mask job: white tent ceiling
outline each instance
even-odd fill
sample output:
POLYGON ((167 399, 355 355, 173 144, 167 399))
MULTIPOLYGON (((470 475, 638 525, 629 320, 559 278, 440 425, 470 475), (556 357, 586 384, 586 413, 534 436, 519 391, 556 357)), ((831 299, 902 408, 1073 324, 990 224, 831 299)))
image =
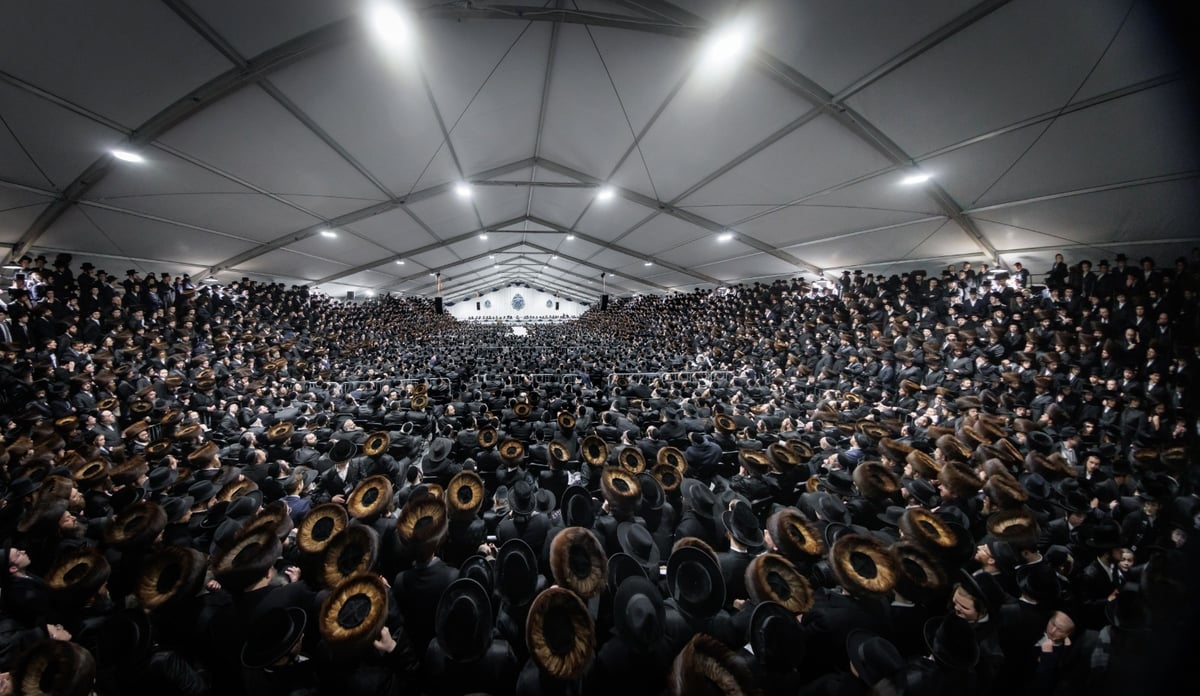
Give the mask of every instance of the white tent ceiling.
POLYGON ((1096 259, 1121 251, 1172 258, 1195 247, 1200 195, 1194 81, 1187 57, 1172 48, 1171 21, 1152 0, 673 0, 393 1, 412 21, 408 37, 379 32, 367 0, 110 0, 101 4, 48 0, 0 8, 0 242, 13 255, 67 251, 120 275, 126 267, 310 284, 332 293, 367 290, 433 294, 438 272, 450 298, 509 282, 526 282, 590 301, 603 292, 649 292, 858 267, 888 273, 961 261, 1023 262, 1040 271, 1055 252, 1096 259), (713 51, 730 26, 743 29, 749 42, 740 54, 713 51), (118 162, 109 153, 115 147, 141 153, 145 163, 118 162), (899 184, 916 170, 933 176, 924 185, 899 184), (455 190, 470 181, 470 198, 455 190))

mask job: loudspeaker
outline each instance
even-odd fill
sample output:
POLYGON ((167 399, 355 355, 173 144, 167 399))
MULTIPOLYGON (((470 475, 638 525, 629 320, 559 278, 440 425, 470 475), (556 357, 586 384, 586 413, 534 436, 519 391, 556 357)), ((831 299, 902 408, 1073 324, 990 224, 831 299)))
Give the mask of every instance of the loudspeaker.
POLYGON ((476 302, 476 309, 477 311, 481 311, 481 302, 476 302))
POLYGON ((435 297, 435 313, 439 314, 443 313, 443 297, 435 297))
POLYGON ((609 302, 609 295, 604 293, 601 297, 601 308, 600 306, 601 311, 607 311, 609 302))
POLYGON ((559 301, 558 303, 556 300, 555 305, 555 310, 558 311, 559 311, 560 307, 559 301))
POLYGON ((347 291, 346 295, 346 299, 348 300, 352 300, 356 297, 354 291, 347 291))

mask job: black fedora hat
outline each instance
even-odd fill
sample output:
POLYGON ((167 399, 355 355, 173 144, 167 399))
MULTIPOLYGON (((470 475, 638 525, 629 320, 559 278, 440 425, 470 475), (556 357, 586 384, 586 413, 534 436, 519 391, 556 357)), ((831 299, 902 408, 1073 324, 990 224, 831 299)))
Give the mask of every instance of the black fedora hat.
POLYGON ((570 681, 580 679, 590 667, 595 654, 594 622, 583 601, 569 590, 559 587, 552 587, 539 594, 530 608, 526 623, 526 642, 532 660, 543 673, 557 680, 570 681))
POLYGON ((308 554, 320 554, 333 537, 345 528, 349 522, 349 516, 345 508, 335 503, 326 503, 312 508, 301 521, 297 531, 296 543, 301 552, 308 554))
POLYGON ((681 489, 684 500, 691 511, 698 516, 710 520, 714 518, 714 506, 717 499, 708 486, 700 480, 692 478, 685 478, 681 484, 681 489))
POLYGON ((490 594, 495 586, 495 571, 491 561, 483 555, 475 555, 466 559, 459 568, 459 576, 472 579, 480 583, 490 594))
POLYGON ((322 637, 330 648, 352 652, 369 645, 378 638, 387 621, 389 596, 388 587, 380 577, 372 573, 365 573, 347 579, 330 591, 321 604, 318 614, 318 625, 322 637))
POLYGON ((338 463, 348 461, 355 456, 357 447, 353 441, 344 438, 335 440, 328 453, 328 458, 333 462, 338 463))
POLYGON ((618 541, 624 553, 634 557, 643 568, 648 577, 657 577, 659 570, 660 550, 649 530, 643 524, 632 522, 623 522, 618 525, 617 531, 618 541))
POLYGON ((765 601, 756 605, 751 616, 749 632, 749 640, 754 657, 762 665, 774 671, 789 670, 802 663, 805 652, 805 634, 793 613, 775 601, 765 601))
POLYGON ((510 509, 516 514, 529 515, 534 512, 536 503, 535 498, 535 488, 527 481, 522 479, 517 481, 509 488, 507 497, 510 509))
POLYGON ((846 653, 859 679, 872 687, 882 680, 893 676, 905 666, 904 658, 894 644, 874 633, 864 629, 856 629, 847 634, 846 643, 846 653))
POLYGON ((293 649, 302 637, 307 623, 307 615, 303 610, 296 607, 276 607, 266 611, 251 624, 240 654, 242 666, 247 669, 258 670, 270 668, 291 654, 293 649))
POLYGON ((939 662, 954 670, 968 670, 979 661, 979 645, 970 624, 964 619, 954 614, 931 618, 924 624, 924 638, 931 655, 939 662))
POLYGON ((334 536, 326 546, 323 553, 322 576, 326 587, 335 587, 348 578, 358 574, 370 571, 373 567, 378 556, 379 544, 379 535, 373 528, 363 524, 352 524, 334 536))
POLYGON ((777 554, 763 554, 752 559, 745 572, 745 585, 752 601, 756 603, 769 601, 778 602, 793 614, 805 613, 813 607, 814 595, 810 583, 793 565, 782 556, 777 554))
POLYGON ((392 500, 393 492, 392 481, 385 475, 374 475, 363 478, 351 493, 346 502, 346 509, 351 518, 363 520, 372 520, 387 512, 392 500))
POLYGON ((701 618, 713 616, 723 608, 725 603, 726 589, 720 565, 715 556, 699 548, 692 546, 684 546, 673 551, 668 560, 667 575, 668 588, 681 609, 693 617, 701 618))
POLYGON ((591 530, 578 527, 568 527, 557 534, 551 542, 550 555, 550 567, 556 583, 571 590, 583 598, 590 599, 604 591, 607 580, 607 557, 600 542, 591 530))
POLYGON ((1082 531, 1083 542, 1088 547, 1095 550, 1108 550, 1122 546, 1121 525, 1111 518, 1103 518, 1105 519, 1086 526, 1082 531))
POLYGON ((722 513, 721 519, 724 526, 734 541, 751 551, 755 551, 762 548, 764 541, 764 536, 758 520, 749 504, 741 500, 732 502, 731 508, 722 513))
POLYGON ((635 654, 648 654, 654 651, 665 632, 666 617, 664 601, 655 583, 644 577, 629 577, 619 585, 613 604, 613 617, 617 633, 635 654))
POLYGON ((498 592, 506 601, 515 606, 526 606, 531 602, 536 594, 539 580, 537 558, 530 546, 520 538, 514 538, 504 543, 498 551, 495 569, 495 585, 498 592))
POLYGON ((487 651, 492 639, 492 608, 487 590, 476 581, 468 578, 459 578, 450 584, 443 593, 437 606, 434 623, 436 639, 453 662, 466 663, 477 661, 487 651))
POLYGON ((608 560, 607 587, 610 594, 615 595, 622 582, 631 577, 648 578, 646 570, 636 558, 624 552, 619 552, 610 556, 608 560))
POLYGON ((569 487, 564 491, 560 505, 563 522, 568 526, 575 526, 591 528, 595 521, 595 509, 591 493, 586 488, 577 485, 569 487))

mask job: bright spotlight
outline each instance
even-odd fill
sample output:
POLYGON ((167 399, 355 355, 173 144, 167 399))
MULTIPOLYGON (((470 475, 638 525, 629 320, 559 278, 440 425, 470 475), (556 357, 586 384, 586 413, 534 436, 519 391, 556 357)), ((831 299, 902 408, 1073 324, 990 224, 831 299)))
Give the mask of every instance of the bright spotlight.
POLYGON ((726 242, 731 241, 734 237, 734 233, 731 231, 727 231, 718 235, 718 241, 722 242, 726 242))
POLYGON ((565 238, 568 242, 575 239, 575 235, 571 234, 567 234, 565 238))
POLYGON ((645 261, 644 264, 644 266, 649 267, 653 265, 653 262, 651 261, 645 261))
POLYGON ((933 177, 929 174, 923 173, 915 173, 900 180, 899 184, 908 186, 920 184, 928 181, 933 177))
POLYGON ((329 238, 336 238, 337 236, 336 232, 329 230, 323 230, 319 233, 324 237, 329 238))
POLYGON ((396 47, 404 47, 410 43, 414 34, 412 18, 391 3, 383 0, 379 0, 371 7, 369 17, 372 28, 379 38, 396 47))
POLYGON ((459 182, 455 187, 455 193, 461 198, 467 199, 471 197, 472 193, 471 186, 465 182, 459 182))
POLYGON ((145 163, 145 158, 139 154, 131 151, 120 149, 113 149, 111 152, 112 156, 121 161, 132 163, 145 163))
POLYGON ((479 235, 479 239, 485 241, 488 239, 488 235, 485 233, 483 233, 479 235))
POLYGON ((615 196, 615 191, 611 186, 606 186, 599 189, 596 197, 598 201, 603 201, 601 202, 612 200, 615 196))
POLYGON ((741 19, 726 26, 710 37, 704 50, 704 62, 706 67, 713 68, 731 64, 747 52, 751 44, 751 28, 747 20, 741 19))

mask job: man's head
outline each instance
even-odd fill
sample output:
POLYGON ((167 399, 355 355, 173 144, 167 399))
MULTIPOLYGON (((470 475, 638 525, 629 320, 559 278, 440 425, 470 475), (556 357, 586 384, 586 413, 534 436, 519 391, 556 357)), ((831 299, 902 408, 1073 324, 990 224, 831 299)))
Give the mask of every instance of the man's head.
POLYGON ((1055 611, 1051 616, 1046 626, 1045 633, 1047 638, 1056 643, 1061 643, 1071 637, 1075 630, 1075 623, 1065 612, 1059 611, 1055 611))

